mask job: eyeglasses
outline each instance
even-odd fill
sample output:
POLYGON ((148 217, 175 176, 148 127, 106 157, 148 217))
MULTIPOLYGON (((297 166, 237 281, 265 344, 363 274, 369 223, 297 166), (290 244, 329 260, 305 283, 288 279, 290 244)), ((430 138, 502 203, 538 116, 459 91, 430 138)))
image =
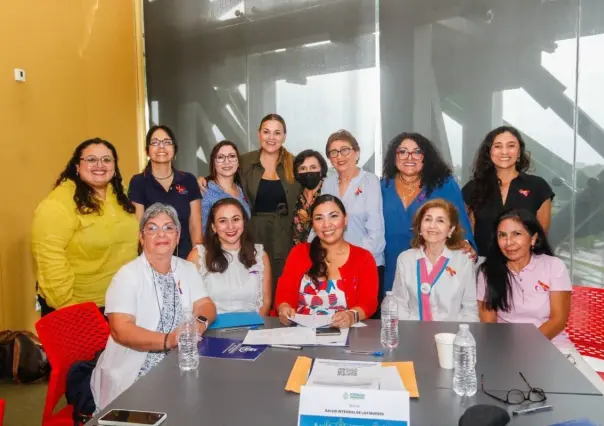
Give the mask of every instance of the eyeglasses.
POLYGON ((539 388, 533 388, 528 382, 522 373, 520 371, 519 374, 529 388, 528 393, 522 390, 514 389, 508 391, 505 399, 498 397, 484 390, 484 374, 481 375, 481 389, 483 393, 497 400, 506 404, 515 405, 520 404, 527 400, 531 402, 544 402, 547 398, 543 389, 539 388))
POLYGON ((341 156, 346 157, 351 153, 352 149, 351 147, 344 147, 339 150, 335 149, 331 150, 327 153, 330 158, 337 158, 339 154, 340 155, 343 155, 341 156))
POLYGON ((158 139, 152 139, 149 143, 150 146, 157 147, 161 146, 162 147, 166 147, 173 146, 174 143, 173 140, 169 139, 160 140, 158 139))
POLYGON ((223 163, 227 161, 227 159, 229 163, 234 163, 238 161, 238 158, 236 154, 231 154, 227 155, 218 155, 215 159, 216 163, 223 163))
POLYGON ((397 155, 399 159, 404 160, 408 159, 410 157, 415 160, 419 160, 423 158, 423 153, 420 149, 416 149, 412 151, 403 148, 396 151, 397 155))
POLYGON ((100 164, 108 166, 114 163, 114 158, 110 156, 104 156, 100 158, 93 156, 88 156, 86 157, 80 157, 80 161, 81 160, 85 161, 88 166, 92 166, 102 163, 100 164))
POLYGON ((177 228, 175 224, 169 223, 170 224, 166 224, 161 227, 155 224, 148 224, 148 225, 144 227, 144 233, 151 235, 155 235, 159 233, 160 229, 161 230, 166 234, 173 234, 177 232, 177 228))

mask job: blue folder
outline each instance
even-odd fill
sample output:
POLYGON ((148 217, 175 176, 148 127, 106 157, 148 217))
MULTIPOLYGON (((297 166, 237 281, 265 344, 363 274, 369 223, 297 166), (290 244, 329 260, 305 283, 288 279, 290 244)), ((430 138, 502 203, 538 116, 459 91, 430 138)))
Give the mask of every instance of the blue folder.
POLYGON ((260 325, 264 325, 264 319, 256 312, 236 312, 234 313, 227 313, 219 314, 214 322, 210 325, 209 329, 214 329, 238 327, 242 327, 260 325))

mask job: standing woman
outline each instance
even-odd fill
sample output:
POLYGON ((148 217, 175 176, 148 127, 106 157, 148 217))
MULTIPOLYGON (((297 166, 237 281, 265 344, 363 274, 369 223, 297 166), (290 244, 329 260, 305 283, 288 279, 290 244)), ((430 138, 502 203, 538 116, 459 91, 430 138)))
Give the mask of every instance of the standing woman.
POLYGON ((300 183, 303 188, 295 207, 293 227, 293 244, 295 245, 307 241, 309 235, 312 228, 312 222, 310 214, 310 210, 314 202, 321 194, 321 190, 324 180, 327 175, 328 167, 326 161, 319 152, 309 149, 301 152, 294 158, 294 170, 296 181, 300 183))
POLYGON ((210 158, 210 174, 207 181, 207 186, 201 203, 202 207, 202 231, 205 237, 210 209, 218 201, 225 198, 233 198, 238 200, 244 209, 248 219, 251 215, 250 208, 241 187, 241 180, 239 174, 239 151, 235 144, 231 141, 223 140, 213 147, 210 158))
POLYGON ((106 291, 114 274, 124 265, 137 257, 137 222, 134 212, 134 208, 125 195, 118 163, 117 152, 112 144, 99 138, 83 141, 75 150, 65 169, 56 182, 54 190, 43 200, 35 211, 32 230, 32 249, 37 268, 38 294, 42 316, 65 306, 92 301, 103 311, 106 291))
POLYGON ((552 205, 552 200, 555 195, 548 183, 539 176, 530 175, 526 173, 530 166, 530 157, 525 148, 525 143, 519 131, 512 126, 501 126, 488 133, 478 150, 475 160, 472 179, 463 187, 463 195, 471 218, 479 256, 486 256, 492 236, 495 220, 502 211, 510 209, 524 209, 534 214, 545 232, 549 229, 552 205))
POLYGON ((382 212, 382 197, 379 178, 372 173, 363 170, 357 166, 360 158, 360 147, 355 137, 349 132, 345 130, 340 130, 329 136, 326 146, 326 153, 332 165, 336 169, 337 173, 326 178, 323 185, 322 193, 335 196, 342 200, 348 215, 348 224, 344 234, 345 241, 368 250, 373 256, 377 266, 381 283, 383 281, 384 251, 385 244, 384 235, 384 220, 382 212))
POLYGON ((284 119, 279 114, 269 114, 263 118, 260 124, 258 134, 260 145, 258 150, 247 153, 241 157, 240 169, 243 189, 252 211, 250 225, 256 243, 262 244, 271 261, 273 299, 277 280, 281 273, 288 254, 292 246, 292 227, 295 205, 301 190, 300 185, 295 181, 294 176, 293 155, 283 147, 287 130, 284 119))
POLYGON ((179 243, 176 249, 176 256, 186 258, 193 246, 202 243, 201 212, 201 194, 196 179, 192 174, 177 170, 173 166, 173 161, 178 150, 177 143, 173 132, 169 127, 161 125, 151 127, 146 136, 146 150, 149 160, 147 166, 143 172, 132 177, 129 188, 129 197, 136 209, 136 216, 140 221, 146 208, 158 202, 169 205, 175 208, 182 226, 179 243))
POLYGON ((459 211, 459 219, 466 241, 462 243, 462 251, 473 252, 472 246, 474 242, 471 231, 471 226, 467 215, 460 188, 452 175, 450 167, 446 164, 433 144, 425 137, 417 133, 400 133, 390 142, 384 160, 381 187, 383 202, 384 218, 386 226, 385 271, 384 286, 380 293, 381 296, 392 289, 398 256, 404 251, 410 248, 413 236, 412 221, 417 210, 429 200, 440 198, 449 202, 459 211))

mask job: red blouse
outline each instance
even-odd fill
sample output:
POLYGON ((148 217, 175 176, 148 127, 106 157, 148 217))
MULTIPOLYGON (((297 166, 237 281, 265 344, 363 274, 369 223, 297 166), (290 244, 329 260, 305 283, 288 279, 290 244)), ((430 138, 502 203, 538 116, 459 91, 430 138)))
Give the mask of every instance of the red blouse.
MULTIPOLYGON (((363 310, 368 318, 374 314, 377 308, 378 300, 378 276, 376 263, 370 252, 360 247, 350 244, 350 250, 348 259, 339 269, 341 280, 340 288, 344 291, 348 308, 359 307, 363 310)), ((310 243, 302 243, 295 246, 288 255, 283 272, 278 281, 275 300, 276 310, 283 303, 287 303, 297 310, 300 284, 303 277, 308 271, 312 264, 310 257, 310 243)))

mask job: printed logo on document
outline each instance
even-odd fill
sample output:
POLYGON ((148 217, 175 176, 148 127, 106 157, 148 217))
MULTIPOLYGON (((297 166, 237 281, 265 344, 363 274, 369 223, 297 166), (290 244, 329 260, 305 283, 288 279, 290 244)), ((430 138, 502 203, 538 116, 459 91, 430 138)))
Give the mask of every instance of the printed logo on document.
POLYGON ((243 353, 252 352, 256 352, 258 348, 254 348, 249 346, 244 346, 240 343, 234 343, 230 345, 222 352, 225 353, 232 354, 238 352, 243 353))
POLYGON ((343 395, 343 399, 346 400, 364 400, 365 398, 365 394, 361 393, 357 393, 353 392, 349 393, 348 392, 344 392, 343 395))

